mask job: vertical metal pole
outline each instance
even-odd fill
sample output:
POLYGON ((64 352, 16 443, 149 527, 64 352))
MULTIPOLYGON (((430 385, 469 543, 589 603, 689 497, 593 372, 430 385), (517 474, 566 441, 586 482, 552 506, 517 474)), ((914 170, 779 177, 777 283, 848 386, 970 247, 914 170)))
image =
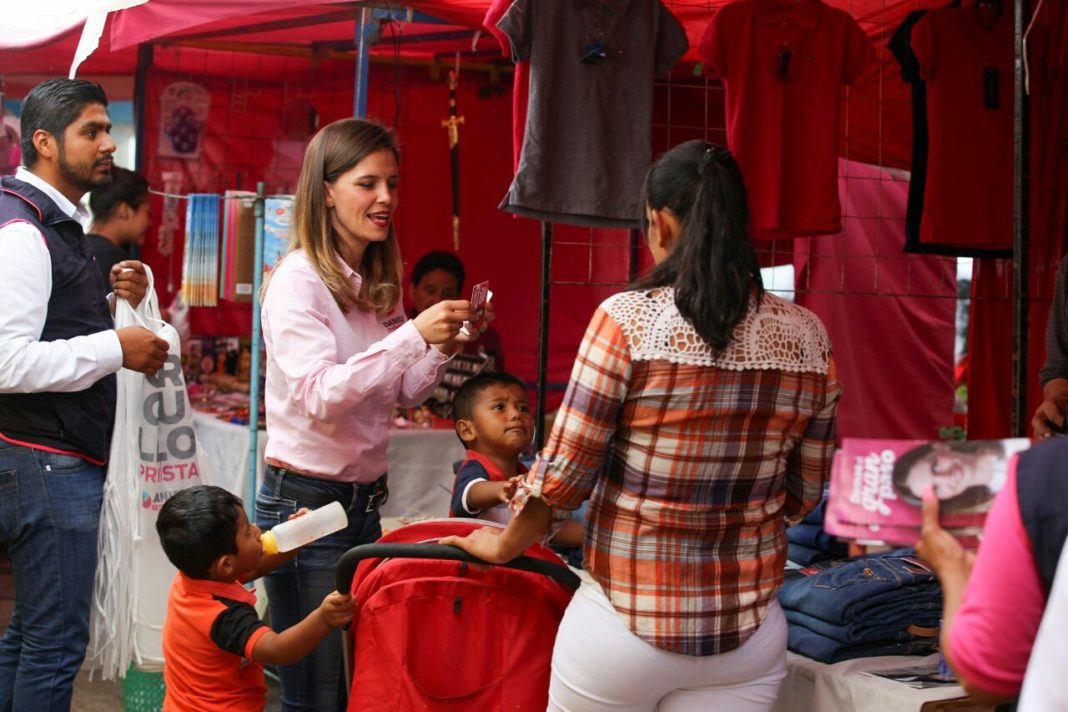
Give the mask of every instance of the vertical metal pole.
POLYGON ((545 423, 549 336, 550 297, 551 285, 552 223, 542 222, 541 280, 540 284, 541 298, 538 345, 537 395, 536 410, 537 421, 535 443, 536 450, 540 451, 546 442, 545 423))
POLYGON ((265 216, 265 183, 261 180, 257 185, 257 192, 254 204, 255 225, 252 306, 251 358, 250 381, 248 474, 246 507, 250 521, 255 521, 255 500, 258 487, 258 433, 261 361, 260 357, 261 333, 260 290, 263 279, 264 230, 265 216))
POLYGON ((153 61, 154 46, 145 42, 138 46, 137 63, 135 73, 134 96, 134 120, 135 143, 134 170, 143 174, 145 149, 144 142, 146 118, 145 110, 147 103, 147 75, 153 61))
POLYGON ((358 11, 354 41, 356 49, 356 59, 353 116, 359 118, 365 117, 367 112, 367 97, 369 74, 371 35, 374 30, 376 21, 372 17, 372 8, 363 8, 358 11))
POLYGON ((1028 378, 1029 304, 1029 272, 1028 268, 1030 253, 1029 216, 1030 198, 1030 145, 1029 98, 1025 92, 1024 33, 1030 18, 1030 0, 1016 0, 1014 4, 1015 42, 1014 87, 1014 175, 1013 198, 1014 231, 1013 272, 1013 353, 1011 435, 1024 436, 1029 419, 1027 411, 1028 378))
MULTIPOLYGON (((145 109, 147 102, 147 75, 153 60, 153 45, 145 43, 138 46, 137 63, 135 73, 133 104, 133 115, 135 142, 134 163, 134 171, 143 174, 145 150, 144 146, 145 126, 146 122, 145 109)), ((141 245, 133 244, 130 248, 130 256, 134 259, 141 259, 141 245)), ((168 281, 168 291, 170 291, 170 263, 168 262, 167 271, 168 281)))
POLYGON ((641 231, 632 228, 629 233, 628 281, 634 282, 639 275, 639 271, 641 248, 641 231))

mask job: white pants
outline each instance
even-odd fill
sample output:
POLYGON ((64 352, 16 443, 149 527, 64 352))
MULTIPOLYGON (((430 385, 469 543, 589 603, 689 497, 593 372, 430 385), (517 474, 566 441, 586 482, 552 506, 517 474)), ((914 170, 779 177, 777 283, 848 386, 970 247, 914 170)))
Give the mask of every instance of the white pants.
POLYGON ((781 608, 773 600, 763 625, 740 647, 724 654, 701 657, 666 652, 640 639, 628 629, 598 584, 585 580, 564 614, 554 646, 548 710, 566 712, 648 712, 654 710, 665 712, 765 712, 771 709, 786 671, 787 624, 781 608))

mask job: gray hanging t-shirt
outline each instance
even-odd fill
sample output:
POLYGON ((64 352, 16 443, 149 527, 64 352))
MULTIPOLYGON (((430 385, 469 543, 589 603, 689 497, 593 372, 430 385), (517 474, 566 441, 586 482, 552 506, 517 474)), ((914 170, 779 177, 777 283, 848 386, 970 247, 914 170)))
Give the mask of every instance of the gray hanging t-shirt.
POLYGON ((642 182, 652 159, 650 143, 654 77, 668 72, 689 47, 683 27, 659 0, 516 0, 497 25, 510 39, 514 61, 530 61, 530 84, 527 118, 519 167, 512 184, 500 207, 512 213, 547 221, 597 227, 635 228, 639 219, 638 200, 642 182), (599 63, 580 62, 584 54, 597 54, 603 49, 604 59, 599 63))

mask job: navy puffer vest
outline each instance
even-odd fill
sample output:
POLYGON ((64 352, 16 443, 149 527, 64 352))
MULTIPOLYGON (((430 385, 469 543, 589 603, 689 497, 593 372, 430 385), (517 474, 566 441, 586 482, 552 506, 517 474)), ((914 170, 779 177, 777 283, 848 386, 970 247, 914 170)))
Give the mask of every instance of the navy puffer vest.
MULTIPOLYGON (((26 221, 41 230, 51 258, 52 288, 40 342, 53 341, 88 335, 113 328, 113 321, 106 302, 106 289, 100 271, 88 251, 82 225, 66 215, 42 190, 8 175, 0 180, 0 226, 13 221, 26 221)), ((0 394, 0 432, 6 439, 44 448, 76 453, 103 462, 108 456, 115 411, 116 388, 114 375, 108 375, 81 392, 64 392, 0 394)), ((0 242, 0 259, 4 250, 0 242)))
POLYGON ((1017 467, 1017 490, 1021 519, 1031 544, 1035 560, 1045 594, 1049 595, 1058 563, 1068 530, 1068 437, 1054 437, 1037 444, 1019 455, 1017 467))

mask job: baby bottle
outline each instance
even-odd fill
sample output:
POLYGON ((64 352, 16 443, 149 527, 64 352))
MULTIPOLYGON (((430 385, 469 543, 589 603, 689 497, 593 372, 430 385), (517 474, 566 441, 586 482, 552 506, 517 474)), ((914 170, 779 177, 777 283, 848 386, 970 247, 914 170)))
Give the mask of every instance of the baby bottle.
POLYGON ((261 534, 260 540, 265 554, 273 554, 287 552, 342 529, 348 524, 347 514, 340 502, 335 501, 297 518, 278 524, 268 531, 261 534))

